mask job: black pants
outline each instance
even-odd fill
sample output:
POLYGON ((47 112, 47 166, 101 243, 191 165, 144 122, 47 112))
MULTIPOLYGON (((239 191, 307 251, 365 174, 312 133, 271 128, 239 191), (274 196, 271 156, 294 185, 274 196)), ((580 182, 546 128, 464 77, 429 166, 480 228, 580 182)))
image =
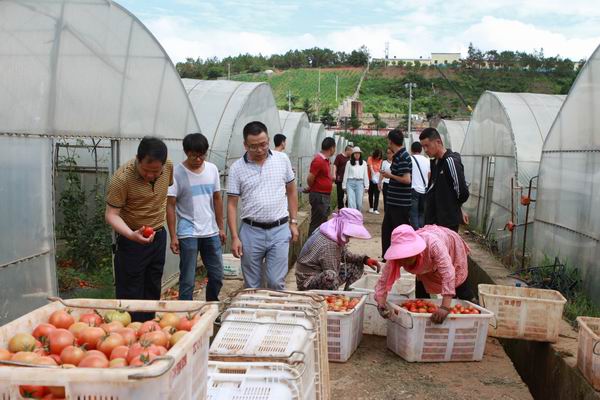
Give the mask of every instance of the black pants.
MULTIPOLYGON (((475 297, 473 292, 468 284, 467 279, 462 284, 455 288, 456 293, 455 298, 463 300, 472 301, 475 297)), ((415 296, 417 298, 430 298, 430 295, 426 291, 424 285, 421 280, 416 279, 415 296)))
POLYGON ((385 183, 385 181, 382 186, 382 193, 383 197, 384 209, 385 211, 386 204, 386 200, 389 183, 385 183))
POLYGON ((379 196, 380 192, 377 184, 370 181, 368 190, 369 206, 371 208, 374 210, 378 210, 379 200, 379 196))
POLYGON ((309 195, 309 200, 311 207, 311 218, 309 227, 308 236, 310 236, 314 230, 316 230, 322 223, 326 222, 330 213, 330 194, 318 193, 311 192, 309 195))
POLYGON ((344 191, 342 187, 342 182, 336 182, 337 206, 338 210, 345 207, 347 204, 347 199, 345 203, 344 201, 344 191))
MULTIPOLYGON (((117 244, 114 259, 116 294, 117 299, 159 300, 161 293, 161 284, 166 254, 166 228, 157 232, 152 243, 145 245, 129 240, 122 236, 117 235, 117 244)), ((141 322, 155 318, 155 312, 131 312, 132 320, 141 322)))
POLYGON ((382 225, 382 234, 381 238, 382 242, 382 258, 385 254, 390 245, 391 239, 391 235, 393 230, 400 225, 409 223, 409 218, 410 206, 402 207, 386 205, 385 210, 384 217, 382 225))

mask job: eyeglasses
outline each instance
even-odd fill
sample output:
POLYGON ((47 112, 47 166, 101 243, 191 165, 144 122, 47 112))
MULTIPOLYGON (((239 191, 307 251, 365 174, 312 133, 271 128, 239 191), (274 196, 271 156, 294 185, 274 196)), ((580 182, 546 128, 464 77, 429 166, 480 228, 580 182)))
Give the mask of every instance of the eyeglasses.
POLYGON ((269 143, 267 142, 263 142, 263 143, 248 145, 248 144, 246 145, 249 150, 252 151, 265 150, 269 147, 269 143))
POLYGON ((187 158, 191 160, 199 159, 200 160, 204 160, 206 157, 206 153, 201 154, 197 153, 189 153, 188 155, 187 153, 187 158))

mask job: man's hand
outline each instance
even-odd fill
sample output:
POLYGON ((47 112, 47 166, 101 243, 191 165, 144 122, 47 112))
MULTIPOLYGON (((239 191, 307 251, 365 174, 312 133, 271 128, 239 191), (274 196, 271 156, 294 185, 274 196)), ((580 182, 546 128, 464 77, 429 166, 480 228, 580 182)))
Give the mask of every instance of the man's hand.
POLYGON ((390 312, 385 305, 379 305, 378 304, 377 309, 381 317, 385 319, 388 319, 390 315, 390 312))
POLYGON ((180 250, 179 249, 179 242, 177 237, 175 237, 171 239, 170 248, 173 254, 179 254, 180 250))
POLYGON ((384 178, 391 178, 392 176, 392 174, 391 173, 386 171, 382 171, 381 174, 384 178))
POLYGON ((224 246, 226 242, 227 237, 225 231, 222 229, 220 229, 219 232, 219 237, 222 245, 224 246))
POLYGON ((366 265, 367 265, 378 273, 379 273, 381 267, 379 262, 375 259, 371 258, 368 258, 366 261, 366 265))
POLYGON ((464 225, 468 225, 469 223, 469 215, 462 210, 461 209, 462 216, 462 220, 464 225))
POLYGON ((143 231, 145 227, 141 227, 141 228, 135 231, 132 231, 130 235, 127 238, 132 241, 145 245, 152 243, 156 234, 156 232, 152 233, 152 235, 147 238, 143 236, 143 231))
POLYGON ((438 307, 436 311, 432 313, 431 320, 433 323, 440 324, 445 320, 449 313, 450 312, 442 308, 438 307))
POLYGON ((234 238, 232 241, 231 249, 233 257, 239 258, 243 255, 242 244, 239 238, 234 238))
POLYGON ((295 224, 290 224, 290 230, 292 235, 291 242, 297 242, 299 238, 299 232, 297 224, 293 223, 295 224))

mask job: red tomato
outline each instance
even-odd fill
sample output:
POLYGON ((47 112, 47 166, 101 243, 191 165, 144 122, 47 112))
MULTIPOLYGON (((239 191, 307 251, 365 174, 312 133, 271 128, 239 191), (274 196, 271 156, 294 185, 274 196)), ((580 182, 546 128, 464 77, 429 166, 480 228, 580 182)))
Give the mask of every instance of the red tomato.
POLYGON ((109 361, 105 358, 95 355, 89 355, 85 357, 84 357, 80 363, 79 363, 78 367, 83 368, 108 368, 109 364, 109 361))
POLYGON ((154 232, 154 230, 152 227, 148 226, 144 226, 143 229, 143 235, 145 238, 149 238, 154 232))
POLYGON ((68 346, 63 349, 60 355, 60 358, 63 364, 67 364, 78 365, 81 360, 85 357, 85 351, 79 347, 73 346, 68 346))
POLYGON ((187 315, 187 316, 180 318, 179 322, 176 327, 178 331, 190 331, 192 327, 192 323, 193 319, 190 315, 187 315))
POLYGON ((0 360, 10 360, 12 356, 12 352, 11 354, 8 350, 0 348, 0 360))
POLYGON ((74 318, 70 314, 70 313, 64 310, 57 310, 50 315, 49 319, 49 323, 57 328, 68 329, 75 322, 74 318))
POLYGON ((111 321, 113 322, 101 324, 100 326, 105 332, 110 334, 111 333, 115 332, 120 329, 124 328, 124 325, 119 321, 111 321))
POLYGON ((107 357, 110 357, 113 350, 116 348, 125 344, 125 341, 121 335, 117 333, 112 333, 103 337, 97 342, 96 347, 99 351, 103 352, 107 357))
POLYGON ((47 387, 43 386, 33 385, 20 385, 19 388, 20 395, 25 398, 42 398, 47 392, 47 387))
POLYGON ((122 345, 114 348, 109 357, 111 361, 118 358, 126 359, 127 355, 129 351, 129 347, 124 345, 122 345))
POLYGON ((78 341, 80 345, 85 345, 86 349, 95 349, 98 341, 101 338, 106 334, 102 328, 98 327, 88 327, 80 332, 78 341))
POLYGON ((80 322, 83 322, 91 326, 100 326, 103 322, 103 318, 96 312, 88 312, 90 313, 82 314, 80 317, 80 322))
POLYGON ((419 313, 427 313, 427 309, 424 307, 419 307, 417 311, 419 313))
POLYGON ((34 330, 32 334, 32 336, 36 339, 40 341, 43 341, 42 337, 47 339, 48 335, 51 331, 56 329, 57 328, 53 325, 48 323, 40 323, 34 330))
POLYGON ((156 331, 160 331, 161 329, 160 325, 155 321, 151 320, 143 323, 137 332, 139 336, 141 336, 149 332, 156 331))
POLYGON ((134 367, 138 367, 143 366, 149 363, 157 357, 155 354, 149 353, 145 354, 143 353, 133 358, 129 365, 134 367))
POLYGON ((137 340, 137 336, 135 331, 131 328, 122 328, 114 331, 114 333, 117 333, 122 336, 125 341, 125 345, 130 345, 136 342, 137 340))
POLYGON ((54 330, 50 332, 48 338, 50 353, 59 355, 63 349, 71 345, 75 345, 75 338, 73 334, 66 329, 60 328, 54 330))

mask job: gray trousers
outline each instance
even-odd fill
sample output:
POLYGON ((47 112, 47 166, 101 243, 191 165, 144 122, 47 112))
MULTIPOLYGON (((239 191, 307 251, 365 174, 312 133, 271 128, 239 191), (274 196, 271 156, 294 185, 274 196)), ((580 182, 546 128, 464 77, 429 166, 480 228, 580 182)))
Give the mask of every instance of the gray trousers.
POLYGON ((288 270, 288 264, 289 242, 291 238, 291 232, 288 223, 269 229, 264 229, 257 227, 253 227, 245 223, 242 223, 239 234, 240 240, 242 244, 242 249, 241 266, 244 279, 245 288, 258 288, 262 287, 263 275, 263 260, 266 260, 265 280, 268 288, 276 290, 283 290, 285 287, 285 280, 288 270))
POLYGON ((316 193, 311 192, 309 195, 309 202, 311 206, 311 218, 309 227, 308 236, 310 236, 314 230, 316 230, 322 223, 326 222, 330 214, 330 194, 316 193))

